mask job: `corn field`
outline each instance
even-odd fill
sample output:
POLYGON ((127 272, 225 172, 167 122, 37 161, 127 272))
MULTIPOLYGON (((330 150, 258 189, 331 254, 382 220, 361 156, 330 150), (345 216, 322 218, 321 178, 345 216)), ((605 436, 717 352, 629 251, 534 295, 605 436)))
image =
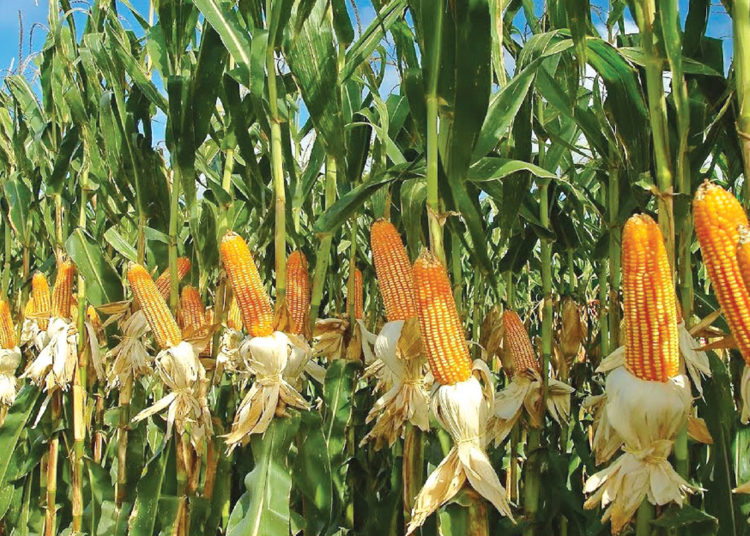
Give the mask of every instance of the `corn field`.
POLYGON ((48 0, 47 21, 33 39, 21 28, 19 54, 0 81, 0 535, 457 536, 750 535, 750 77, 750 0, 211 0, 48 0), (732 23, 727 36, 717 36, 716 15, 732 23))

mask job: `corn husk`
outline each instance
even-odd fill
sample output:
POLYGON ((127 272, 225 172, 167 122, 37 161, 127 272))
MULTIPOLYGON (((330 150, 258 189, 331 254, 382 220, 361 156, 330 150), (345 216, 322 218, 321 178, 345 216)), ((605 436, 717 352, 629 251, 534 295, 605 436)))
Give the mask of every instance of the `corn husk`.
POLYGON ((307 376, 319 383, 322 384, 325 378, 326 370, 318 364, 312 360, 313 351, 304 336, 295 334, 287 333, 291 344, 289 357, 287 365, 284 370, 283 375, 284 379, 296 386, 298 391, 304 377, 307 376))
POLYGON ((347 319, 333 318, 319 319, 316 321, 313 335, 313 356, 318 357, 323 357, 329 360, 339 359, 343 357, 347 347, 345 343, 346 335, 349 325, 347 319))
POLYGON ((226 327, 220 338, 219 350, 216 357, 216 364, 217 368, 216 373, 217 381, 225 371, 232 373, 236 373, 242 370, 243 362, 240 352, 240 347, 244 338, 244 336, 241 331, 226 327))
POLYGON ((107 352, 105 356, 105 361, 110 364, 107 376, 107 385, 108 389, 118 388, 134 380, 150 373, 152 359, 149 353, 149 347, 144 338, 150 330, 143 311, 139 310, 121 320, 120 325, 122 335, 118 344, 107 352))
POLYGON ((506 498, 506 493, 485 451, 489 439, 486 432, 494 407, 494 390, 488 366, 483 361, 475 360, 473 368, 475 374, 466 381, 451 385, 441 385, 436 383, 433 387, 431 408, 436 419, 449 433, 453 439, 454 445, 447 456, 430 475, 415 500, 411 518, 406 532, 407 536, 417 530, 431 514, 457 494, 467 480, 473 489, 495 506, 500 513, 512 519, 512 513, 506 498))
POLYGON ((230 451, 240 444, 246 444, 252 434, 264 434, 278 409, 281 413, 286 405, 308 410, 309 405, 287 380, 282 376, 289 361, 289 354, 292 343, 287 335, 282 332, 277 331, 266 337, 255 337, 247 339, 242 345, 240 351, 247 367, 256 377, 249 391, 240 404, 230 432, 225 438, 230 451))
POLYGON ((585 493, 592 494, 586 501, 585 508, 591 509, 600 504, 606 509, 602 521, 611 520, 613 534, 619 534, 633 516, 644 499, 655 505, 664 505, 673 502, 681 506, 685 494, 693 489, 672 467, 668 460, 676 435, 687 422, 691 399, 687 376, 679 375, 664 383, 640 380, 623 367, 618 367, 608 375, 606 385, 607 398, 604 410, 609 424, 624 441, 624 453, 608 467, 589 478, 584 487, 585 493))
POLYGON ((14 403, 17 391, 17 381, 15 375, 16 370, 21 362, 21 352, 18 346, 11 349, 0 349, 0 406, 9 407, 14 403))
POLYGON ((47 331, 48 343, 37 356, 28 366, 22 377, 27 378, 39 386, 44 385, 45 391, 50 391, 56 388, 67 390, 73 379, 78 357, 77 347, 78 341, 78 333, 73 323, 61 318, 53 318, 49 323, 47 331))
POLYGON ((568 367, 572 364, 573 360, 578 357, 583 348, 582 343, 588 332, 587 326, 583 314, 583 309, 569 296, 562 301, 561 320, 561 324, 559 336, 559 347, 563 357, 568 367))
POLYGON ((212 425, 207 398, 208 381, 206 377, 205 370, 197 356, 193 346, 184 341, 159 353, 155 361, 158 373, 169 393, 149 407, 141 411, 132 421, 137 422, 167 410, 167 423, 166 438, 171 437, 173 428, 181 435, 188 433, 191 443, 198 454, 202 453, 207 439, 212 435, 212 425))
POLYGON ((22 330, 20 336, 19 346, 23 348, 30 347, 39 352, 50 342, 46 330, 41 329, 36 318, 25 318, 22 325, 22 330))
POLYGON ((366 356, 372 356, 383 365, 376 367, 374 362, 369 367, 369 373, 378 378, 378 383, 385 392, 374 404, 366 419, 366 424, 376 420, 374 427, 361 441, 360 447, 373 440, 377 451, 386 443, 390 446, 403 435, 405 424, 409 422, 423 431, 429 430, 428 408, 429 404, 428 387, 425 378, 426 360, 421 349, 421 336, 418 324, 401 320, 386 323, 377 338, 367 331, 360 320, 360 329, 363 335, 363 351, 366 356))
MULTIPOLYGON (((538 428, 542 426, 544 414, 542 390, 543 386, 542 377, 538 371, 531 369, 516 373, 507 387, 498 393, 495 398, 493 419, 491 421, 491 434, 498 446, 508 435, 519 418, 525 414, 531 427, 538 428)), ((567 422, 570 410, 570 395, 574 392, 573 388, 563 382, 550 378, 548 382, 548 392, 546 402, 546 409, 550 416, 558 423, 567 422)))

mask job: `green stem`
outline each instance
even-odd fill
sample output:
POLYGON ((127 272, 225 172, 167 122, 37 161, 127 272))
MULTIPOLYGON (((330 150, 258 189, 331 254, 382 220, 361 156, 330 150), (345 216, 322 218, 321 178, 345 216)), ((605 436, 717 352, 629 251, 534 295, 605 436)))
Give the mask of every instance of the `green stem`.
POLYGON ((426 198, 428 217, 430 244, 430 248, 434 255, 446 266, 446 259, 443 238, 443 228, 440 219, 440 210, 438 180, 438 107, 437 94, 427 96, 426 104, 427 118, 427 133, 426 198))
POLYGON ((636 523, 636 536, 650 536, 652 532, 651 522, 655 519, 655 511, 654 506, 644 499, 637 512, 636 523))
POLYGON ((11 262, 11 230, 8 220, 3 220, 4 234, 4 262, 2 280, 2 287, 1 294, 4 299, 9 299, 9 286, 11 262))
POLYGON ((638 0, 635 4, 636 17, 640 29, 642 44, 645 54, 645 71, 651 129, 653 139, 657 187, 662 195, 658 199, 658 217, 666 247, 670 264, 673 270, 675 265, 675 246, 672 201, 673 175, 670 163, 669 134, 667 123, 666 99, 663 87, 662 59, 655 41, 654 26, 656 9, 654 0, 638 0))
MULTIPOLYGON (((546 404, 548 381, 552 351, 552 321, 553 317, 552 294, 552 275, 551 271, 552 255, 552 241, 541 239, 541 248, 542 287, 544 304, 542 324, 541 343, 542 352, 543 408, 546 404)), ((540 186, 540 222, 544 228, 549 228, 549 181, 544 181, 540 186)))
POLYGON ((407 422, 404 434, 403 461, 402 470, 404 522, 408 523, 411 518, 411 511, 414 500, 422 486, 424 479, 424 437, 422 433, 418 428, 407 422))
MULTIPOLYGON (((83 473, 84 444, 86 433, 84 415, 87 397, 87 379, 88 357, 86 339, 87 341, 87 331, 85 326, 86 314, 86 291, 85 280, 79 270, 77 282, 78 320, 78 360, 77 375, 73 385, 73 418, 74 452, 72 482, 72 507, 73 521, 72 526, 74 534, 82 530, 83 502, 83 495, 82 491, 83 473)), ((85 164, 80 179, 81 195, 79 220, 78 224, 81 231, 86 229, 86 210, 88 190, 88 170, 85 164)))
MULTIPOLYGON (((609 335, 609 325, 607 310, 606 306, 607 302, 607 285, 608 263, 607 259, 601 259, 598 267, 599 295, 600 312, 599 319, 600 341, 600 358, 603 358, 610 354, 609 335)), ((612 303, 610 303, 610 309, 609 314, 611 314, 612 303)))
POLYGON ((732 13, 734 40, 734 60, 735 80, 739 109, 737 124, 737 128, 741 143, 744 168, 745 186, 745 193, 744 200, 746 210, 750 209, 750 164, 750 0, 734 0, 732 13))
MULTIPOLYGON (((328 267, 330 260, 330 252, 332 240, 332 235, 328 233, 321 237, 320 242, 320 247, 316 256, 316 264, 313 279, 313 283, 311 295, 311 304, 310 319, 311 331, 314 330, 315 323, 319 315, 328 267)), ((326 210, 335 203, 337 187, 337 167, 335 158, 329 155, 326 159, 325 205, 326 210)))
POLYGON ((280 119, 278 110, 276 76, 274 57, 274 47, 269 45, 266 56, 266 65, 268 80, 271 138, 271 153, 272 173, 274 189, 275 223, 274 243, 275 255, 276 287, 276 297, 278 303, 284 303, 286 296, 286 213, 285 208, 286 204, 284 179, 283 175, 280 119))
MULTIPOLYGON (((619 339, 620 309, 619 302, 619 292, 621 277, 621 228, 619 224, 619 168, 613 165, 610 170, 607 188, 607 204, 609 231, 609 301, 604 300, 600 301, 601 308, 608 307, 610 338, 616 346, 619 339)), ((602 347, 602 357, 606 356, 607 352, 602 347)), ((600 284, 604 283, 605 279, 600 279, 600 284)), ((606 291, 600 294, 606 297, 606 291)))
POLYGON ((178 287, 179 283, 177 265, 177 229, 179 216, 179 201, 181 178, 181 171, 178 165, 173 168, 173 177, 170 201, 169 230, 169 240, 168 247, 170 278, 170 294, 169 305, 174 314, 178 307, 179 293, 178 287))
POLYGON ((524 494, 524 515, 528 524, 523 533, 523 536, 534 536, 536 533, 536 527, 535 523, 539 504, 539 495, 541 487, 540 474, 540 468, 538 462, 538 454, 536 451, 541 447, 541 430, 538 428, 530 428, 528 432, 528 438, 526 452, 527 459, 525 471, 524 494))

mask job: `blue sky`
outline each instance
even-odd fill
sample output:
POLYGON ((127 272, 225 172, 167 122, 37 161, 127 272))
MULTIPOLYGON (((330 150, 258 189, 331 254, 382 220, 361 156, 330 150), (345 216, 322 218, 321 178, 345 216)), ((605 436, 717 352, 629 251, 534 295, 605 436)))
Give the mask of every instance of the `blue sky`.
MULTIPOLYGON (((20 26, 19 21, 19 11, 22 15, 23 25, 22 57, 27 58, 40 50, 45 38, 49 0, 0 0, 0 81, 11 69, 16 70, 18 65, 20 26)), ((718 1, 711 4, 708 32, 709 36, 724 40, 724 48, 725 70, 730 66, 732 53, 732 31, 731 20, 718 1)), ((594 25, 602 32, 605 27, 605 20, 610 0, 591 0, 594 25)), ((356 0, 363 28, 374 18, 374 11, 369 0, 356 0)), ((395 67, 387 75, 382 89, 387 93, 399 83, 395 67)), ((140 30, 126 8, 122 6, 120 10, 125 26, 140 30)), ((146 18, 148 12, 149 0, 131 0, 132 5, 146 18)), ((154 130, 157 140, 164 127, 164 115, 155 118, 154 130)), ((680 11, 683 21, 687 13, 689 0, 679 0, 680 11)), ((75 9, 84 9, 89 2, 85 0, 71 0, 75 9)), ((520 12, 515 22, 518 27, 523 28, 526 20, 520 12)), ((543 2, 535 1, 538 14, 542 12, 543 2)), ((625 31, 635 31, 636 27, 632 22, 625 31)), ((353 16, 351 21, 356 24, 353 16)), ((25 74, 32 74, 30 70, 25 74)))
MULTIPOLYGON (((0 78, 4 75, 10 67, 18 64, 19 32, 18 11, 23 14, 23 56, 38 51, 43 43, 47 18, 48 0, 0 0, 0 78)), ((719 2, 712 3, 708 34, 725 40, 725 63, 728 67, 731 60, 731 20, 719 2)), ((368 0, 357 0, 363 25, 367 24, 373 18, 373 10, 368 0)), ((603 21, 596 15, 597 8, 606 13, 609 0, 592 0, 591 4, 594 10, 594 24, 603 25, 603 21)), ((148 0, 131 0, 135 8, 145 15, 148 11, 148 0)), ((689 0, 679 0, 681 16, 686 16, 689 0)), ((74 2, 75 7, 84 7, 84 2, 74 2)), ((518 23, 523 24, 523 17, 519 15, 518 23)), ((537 2, 538 10, 541 11, 542 2, 537 2)), ((121 13, 127 13, 127 9, 123 7, 121 13)))

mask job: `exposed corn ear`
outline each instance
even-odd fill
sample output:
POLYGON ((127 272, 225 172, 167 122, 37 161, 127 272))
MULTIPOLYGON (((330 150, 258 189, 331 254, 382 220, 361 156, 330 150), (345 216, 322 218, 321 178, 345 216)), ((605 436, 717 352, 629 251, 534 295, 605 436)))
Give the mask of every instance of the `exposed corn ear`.
POLYGON ((162 349, 167 349, 175 346, 181 342, 181 334, 176 322, 168 308, 165 300, 159 292, 152 278, 143 266, 138 264, 133 264, 129 269, 127 275, 131 288, 137 304, 142 309, 154 335, 157 345, 162 349))
POLYGON ((676 300, 671 271, 661 231, 655 221, 647 215, 638 214, 631 217, 624 226, 622 238, 622 252, 625 333, 625 363, 628 370, 637 377, 643 380, 665 382, 679 373, 679 343, 677 327, 676 300))
POLYGON ((446 271, 438 259, 429 250, 424 250, 414 264, 413 271, 416 309, 419 318, 423 341, 432 373, 436 381, 444 385, 451 385, 468 380, 471 375, 472 364, 462 324, 457 311, 451 285, 446 271))
POLYGON ((23 314, 25 319, 29 318, 36 314, 35 302, 34 301, 33 296, 29 296, 29 298, 26 303, 23 314))
POLYGON ((11 349, 17 346, 16 335, 8 301, 4 300, 0 300, 0 347, 3 349, 11 349))
POLYGON ((357 268, 355 268, 354 279, 354 297, 355 301, 354 306, 356 319, 362 319, 364 315, 363 309, 363 303, 364 299, 363 292, 363 279, 362 272, 357 268))
POLYGON ((746 289, 750 289, 750 226, 746 225, 740 225, 738 228, 739 239, 737 253, 737 260, 741 276, 746 289))
MULTIPOLYGON (((171 288, 171 272, 169 267, 165 271, 160 274, 156 281, 156 285, 159 292, 165 301, 169 300, 171 288)), ((179 257, 177 260, 177 271, 178 281, 181 281, 190 270, 191 266, 191 261, 185 257, 179 257)))
POLYGON ((68 320, 71 316, 71 308, 73 301, 72 289, 75 270, 74 264, 69 260, 65 260, 59 265, 52 293, 51 304, 51 316, 68 320))
POLYGON ((238 331, 242 331, 242 319, 240 310, 236 299, 233 294, 227 316, 227 326, 231 329, 238 331))
POLYGON ((290 316, 292 320, 292 333, 299 334, 303 333, 307 316, 310 308, 310 288, 308 268, 308 263, 304 254, 301 251, 297 250, 290 254, 287 260, 287 300, 290 316))
POLYGON ((90 304, 87 308, 86 315, 87 321, 92 325, 94 329, 97 333, 101 331, 102 326, 101 319, 96 309, 90 304))
POLYGON ((393 224, 385 220, 377 220, 371 228, 371 245, 376 273, 382 295, 388 321, 405 320, 416 315, 414 285, 409 258, 398 231, 393 224))
POLYGON ((503 337, 504 343, 503 348, 505 352, 509 352, 513 365, 513 375, 522 373, 528 370, 533 370, 540 371, 539 363, 534 351, 529 335, 522 321, 517 313, 512 310, 505 310, 502 317, 504 334, 503 337))
POLYGON ((236 297, 245 327, 251 337, 264 337, 273 333, 273 312, 269 298, 265 291, 256 266, 245 240, 235 233, 228 231, 223 238, 220 247, 221 258, 236 297))
MULTIPOLYGON (((40 272, 36 272, 32 278, 32 294, 34 302, 34 314, 45 317, 49 317, 51 310, 51 294, 48 282, 46 276, 40 272)), ((45 318, 38 318, 38 324, 41 330, 46 330, 48 325, 48 320, 45 318)))
POLYGON ((199 291, 193 286, 188 285, 182 288, 181 297, 180 310, 178 318, 180 326, 183 332, 188 329, 194 330, 198 330, 206 324, 206 315, 205 308, 202 302, 199 291))
POLYGON ((741 205, 732 194, 720 187, 709 182, 704 182, 699 188, 693 202, 694 224, 704 261, 716 296, 739 348, 746 362, 750 364, 750 294, 743 283, 737 256, 739 237, 738 226, 748 224, 748 219, 741 205))

